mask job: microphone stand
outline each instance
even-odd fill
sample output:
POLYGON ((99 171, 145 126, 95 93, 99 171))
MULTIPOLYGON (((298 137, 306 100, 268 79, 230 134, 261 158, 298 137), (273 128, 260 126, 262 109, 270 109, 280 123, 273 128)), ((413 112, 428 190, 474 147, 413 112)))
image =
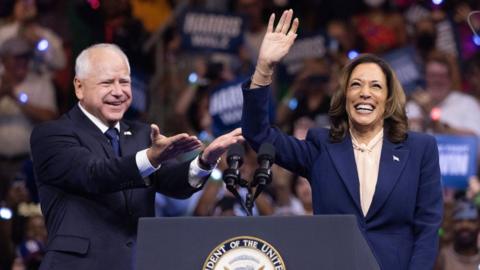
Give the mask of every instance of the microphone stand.
MULTIPOLYGON (((239 180, 233 183, 226 181, 226 186, 227 190, 231 192, 235 197, 240 204, 244 211, 246 212, 247 216, 253 216, 253 209, 255 201, 264 189, 272 175, 266 173, 264 174, 257 174, 261 177, 256 177, 253 181, 249 182, 247 180, 239 178, 239 180), (247 189, 247 193, 244 201, 237 190, 237 186, 247 189), (255 187, 255 193, 252 191, 255 187), (270 178, 265 178, 266 175, 270 178)), ((257 169, 260 170, 265 170, 263 169, 257 169)))
POLYGON ((229 164, 229 168, 224 171, 223 178, 227 188, 235 197, 247 214, 247 216, 252 216, 255 201, 267 184, 271 183, 272 179, 271 170, 275 154, 274 146, 268 143, 265 143, 260 146, 258 161, 259 166, 256 170, 252 181, 248 182, 247 180, 241 178, 239 167, 242 165, 244 152, 243 148, 239 145, 232 145, 229 151, 229 156, 227 160, 229 164), (242 199, 237 189, 238 186, 248 189, 245 200, 242 199), (252 192, 255 187, 255 193, 252 192))
POLYGON ((226 187, 235 197, 240 204, 243 209, 247 214, 247 216, 252 216, 252 209, 248 207, 247 206, 238 192, 236 186, 232 186, 228 185, 226 187))
POLYGON ((248 181, 245 180, 240 177, 240 173, 238 169, 230 169, 230 168, 225 170, 224 175, 224 179, 226 186, 227 190, 231 192, 235 197, 240 204, 243 209, 247 214, 247 216, 252 216, 252 208, 247 207, 246 203, 245 202, 240 195, 237 189, 237 186, 244 187, 248 187, 248 181))
POLYGON ((248 193, 246 199, 246 207, 250 209, 252 209, 254 205, 255 201, 264 189, 265 188, 267 184, 271 182, 271 173, 270 169, 258 168, 255 172, 253 181, 251 181, 248 187, 248 193), (255 193, 253 193, 253 188, 255 188, 256 186, 255 193))
POLYGON ((247 210, 247 216, 252 216, 253 214, 254 199, 252 199, 252 188, 249 182, 244 179, 242 179, 240 183, 240 186, 247 189, 247 192, 245 200, 245 207, 247 210))

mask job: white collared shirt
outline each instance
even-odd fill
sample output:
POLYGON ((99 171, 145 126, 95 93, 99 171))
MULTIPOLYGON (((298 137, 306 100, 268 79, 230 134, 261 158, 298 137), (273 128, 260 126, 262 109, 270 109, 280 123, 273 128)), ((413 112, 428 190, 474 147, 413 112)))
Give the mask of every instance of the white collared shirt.
POLYGON ((363 214, 366 216, 370 207, 374 194, 378 178, 379 166, 383 141, 383 129, 367 144, 359 143, 351 131, 350 133, 354 150, 355 159, 359 181, 360 201, 363 214))
MULTIPOLYGON (((199 167, 198 162, 198 156, 190 163, 189 174, 189 183, 192 187, 196 188, 200 187, 203 183, 202 179, 210 174, 212 170, 205 170, 199 167)), ((144 178, 156 171, 161 167, 161 163, 156 169, 150 162, 147 156, 147 148, 136 153, 135 160, 136 158, 136 164, 140 174, 144 178)), ((101 131, 103 134, 107 131, 109 127, 102 122, 102 121, 92 114, 87 111, 79 102, 78 105, 80 109, 101 131)), ((120 135, 120 124, 121 123, 117 122, 114 127, 118 130, 120 135)))

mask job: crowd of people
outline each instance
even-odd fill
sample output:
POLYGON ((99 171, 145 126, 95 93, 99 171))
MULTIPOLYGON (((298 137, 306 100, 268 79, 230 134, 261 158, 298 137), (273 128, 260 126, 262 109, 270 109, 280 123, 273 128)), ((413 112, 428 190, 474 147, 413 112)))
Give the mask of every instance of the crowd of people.
MULTIPOLYGON (((83 0, 67 1, 45 0, 8 0, 0 2, 0 269, 37 269, 46 253, 47 231, 42 213, 30 151, 30 136, 33 128, 42 122, 56 119, 77 103, 73 84, 75 59, 87 47, 96 43, 112 43, 121 48, 130 61, 133 102, 123 118, 158 124, 162 133, 168 136, 184 132, 196 136, 206 145, 241 125, 242 85, 254 72, 270 14, 292 8, 301 22, 296 43, 324 40, 309 47, 292 48, 290 55, 277 65, 270 84, 268 120, 280 130, 299 139, 305 139, 310 128, 330 126, 330 105, 338 88, 343 67, 362 53, 374 54, 390 63, 403 86, 407 99, 406 110, 409 131, 480 138, 480 16, 470 16, 473 32, 466 20, 471 11, 480 10, 479 1, 349 0, 336 1, 214 0, 170 1, 112 0, 83 0), (200 10, 208 14, 219 14, 242 17, 241 43, 228 50, 197 48, 186 45, 184 22, 187 12, 200 10)), ((480 181, 477 173, 469 178, 465 189, 443 188, 444 209, 442 225, 438 233, 440 245, 435 269, 476 269, 480 263, 479 238, 480 181)), ((175 199, 159 193, 155 195, 155 215, 163 217, 182 216, 245 216, 246 212, 224 185, 221 174, 227 165, 224 157, 201 190, 188 199, 175 199)), ((254 215, 310 215, 315 212, 309 182, 304 176, 274 165, 272 183, 256 200, 254 215)), ((255 152, 248 143, 243 143, 245 154, 241 177, 250 181, 258 165, 255 152)), ((181 155, 179 160, 186 161, 197 155, 199 150, 181 155)))

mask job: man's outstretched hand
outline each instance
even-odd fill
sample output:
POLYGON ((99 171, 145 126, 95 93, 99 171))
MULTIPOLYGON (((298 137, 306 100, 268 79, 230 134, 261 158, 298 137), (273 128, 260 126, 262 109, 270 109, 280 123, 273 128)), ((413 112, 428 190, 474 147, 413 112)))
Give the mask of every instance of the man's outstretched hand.
POLYGON ((176 157, 184 153, 189 152, 198 148, 202 145, 201 141, 195 136, 191 136, 185 133, 179 134, 169 137, 160 134, 160 131, 158 126, 152 123, 151 128, 151 139, 152 145, 147 151, 147 156, 149 160, 154 167, 157 167, 163 162, 176 157))
POLYGON ((201 162, 211 165, 215 165, 217 161, 228 149, 231 145, 239 142, 243 142, 244 140, 241 129, 238 128, 230 132, 217 138, 206 147, 202 153, 202 157, 198 157, 203 161, 201 162))

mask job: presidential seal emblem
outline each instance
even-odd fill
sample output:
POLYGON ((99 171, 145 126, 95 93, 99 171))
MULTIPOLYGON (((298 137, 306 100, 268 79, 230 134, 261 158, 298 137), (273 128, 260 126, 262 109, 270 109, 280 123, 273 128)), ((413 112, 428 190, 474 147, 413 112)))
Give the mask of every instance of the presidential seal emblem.
POLYGON ((286 270, 285 263, 277 250, 269 243, 258 238, 250 236, 241 236, 229 239, 217 246, 208 256, 203 266, 202 270, 286 270))

